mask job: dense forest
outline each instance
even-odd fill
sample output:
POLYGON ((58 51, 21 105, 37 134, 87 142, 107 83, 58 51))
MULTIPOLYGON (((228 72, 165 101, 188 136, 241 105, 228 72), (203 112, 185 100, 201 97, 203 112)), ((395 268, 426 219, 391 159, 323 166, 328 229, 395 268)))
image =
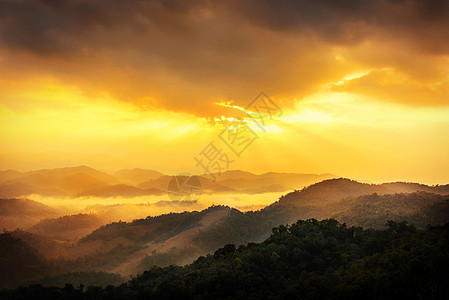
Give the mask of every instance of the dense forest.
POLYGON ((153 267, 124 284, 105 287, 67 284, 62 288, 33 285, 0 292, 1 299, 154 299, 325 299, 447 299, 449 292, 449 224, 421 229, 403 222, 389 221, 385 230, 365 229, 358 227, 348 227, 333 219, 321 220, 310 219, 305 221, 300 220, 291 225, 283 225, 273 228, 271 236, 261 243, 251 243, 239 246, 229 244, 219 249, 210 255, 200 257, 191 264, 184 266, 153 267))

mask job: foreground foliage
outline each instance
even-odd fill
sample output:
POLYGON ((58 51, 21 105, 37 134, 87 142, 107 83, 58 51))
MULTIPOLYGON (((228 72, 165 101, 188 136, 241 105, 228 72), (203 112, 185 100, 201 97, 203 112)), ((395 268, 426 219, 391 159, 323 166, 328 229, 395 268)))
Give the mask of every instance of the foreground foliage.
POLYGON ((251 243, 245 246, 228 245, 205 257, 201 257, 191 264, 183 267, 170 266, 165 268, 155 267, 147 271, 128 282, 117 287, 109 286, 105 288, 80 286, 76 288, 69 284, 62 288, 46 288, 36 285, 0 292, 0 299, 145 299, 229 299, 374 299, 448 299, 449 292, 449 224, 422 230, 403 222, 388 222, 386 230, 363 229, 359 227, 348 227, 332 219, 320 221, 311 219, 306 221, 301 220, 290 226, 282 225, 273 229, 271 237, 261 243, 251 243))

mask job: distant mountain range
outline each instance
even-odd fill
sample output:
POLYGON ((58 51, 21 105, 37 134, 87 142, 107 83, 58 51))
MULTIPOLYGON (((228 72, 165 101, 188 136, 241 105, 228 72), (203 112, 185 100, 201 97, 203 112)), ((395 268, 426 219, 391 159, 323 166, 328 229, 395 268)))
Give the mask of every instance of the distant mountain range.
MULTIPOLYGON (((111 174, 85 166, 41 170, 26 172, 20 172, 12 170, 0 171, 0 197, 17 197, 35 194, 43 196, 62 197, 111 197, 115 196, 128 197, 151 195, 160 195, 167 192, 168 183, 174 177, 153 170, 135 169, 120 170, 111 174)), ((284 192, 309 185, 323 180, 337 177, 331 174, 323 174, 269 173, 259 175, 237 170, 231 170, 218 174, 214 174, 217 178, 216 182, 207 176, 199 176, 204 193, 249 193, 284 192)))
MULTIPOLYGON (((270 236, 272 228, 284 224, 291 224, 300 219, 315 218, 319 219, 334 218, 349 225, 362 226, 369 228, 383 228, 385 223, 389 220, 410 222, 421 228, 431 225, 439 225, 449 222, 449 185, 432 186, 410 183, 367 184, 347 179, 328 179, 282 196, 272 204, 258 211, 243 212, 226 206, 213 206, 201 211, 173 213, 126 222, 118 221, 97 227, 100 221, 95 215, 80 215, 60 218, 51 217, 51 208, 21 199, 4 199, 2 211, 14 215, 15 210, 28 215, 27 203, 39 214, 50 216, 25 231, 19 230, 8 232, 13 238, 22 240, 30 247, 42 254, 45 259, 57 266, 57 270, 53 269, 46 274, 57 274, 67 272, 96 272, 101 271, 120 274, 126 276, 138 273, 148 269, 155 265, 164 266, 189 263, 199 256, 210 253, 227 244, 234 244, 238 245, 262 241, 270 236), (70 238, 86 233, 83 238, 74 240, 70 238), (64 242, 64 235, 72 242, 64 242), (54 257, 60 257, 59 261, 54 261, 54 257)), ((281 176, 245 174, 247 180, 256 180, 261 176, 281 176)))

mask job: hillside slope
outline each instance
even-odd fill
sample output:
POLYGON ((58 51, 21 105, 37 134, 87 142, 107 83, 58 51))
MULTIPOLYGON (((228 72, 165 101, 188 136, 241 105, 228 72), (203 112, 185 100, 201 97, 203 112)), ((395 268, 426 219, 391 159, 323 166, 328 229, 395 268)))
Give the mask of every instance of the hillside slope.
POLYGON ((81 289, 66 288, 62 289, 33 286, 0 292, 1 299, 22 299, 24 295, 37 294, 45 298, 66 299, 368 299, 373 297, 377 299, 446 299, 449 295, 449 255, 447 250, 449 243, 449 224, 424 231, 403 223, 390 222, 385 230, 365 230, 355 227, 349 228, 331 219, 321 221, 313 220, 299 221, 289 226, 282 225, 273 229, 270 237, 261 243, 237 247, 233 244, 229 244, 209 255, 200 257, 191 264, 183 267, 152 268, 122 285, 104 289, 100 287, 81 289))
MULTIPOLYGON (((56 255, 63 257, 57 263, 60 269, 75 272, 115 272, 124 275, 131 275, 149 268, 154 265, 167 266, 172 264, 181 265, 191 262, 196 257, 210 253, 227 244, 243 245, 249 242, 260 242, 269 237, 272 228, 284 224, 290 224, 299 219, 315 218, 320 219, 332 217, 352 225, 383 229, 387 220, 408 221, 424 229, 428 225, 439 225, 449 222, 449 196, 415 190, 422 189, 438 191, 435 187, 411 184, 368 185, 344 179, 335 179, 322 182, 284 196, 277 202, 261 210, 245 212, 223 206, 216 206, 200 211, 173 213, 126 222, 114 222, 100 227, 83 237, 78 242, 63 244, 48 240, 44 243, 38 243, 39 237, 47 239, 51 237, 61 239, 51 230, 70 222, 71 218, 61 218, 44 222, 34 228, 34 234, 17 231, 12 233, 15 237, 22 238, 40 250, 51 253, 45 257, 50 258, 56 255), (394 191, 415 191, 410 193, 388 193, 394 191)), ((439 189, 445 191, 446 186, 439 189)))

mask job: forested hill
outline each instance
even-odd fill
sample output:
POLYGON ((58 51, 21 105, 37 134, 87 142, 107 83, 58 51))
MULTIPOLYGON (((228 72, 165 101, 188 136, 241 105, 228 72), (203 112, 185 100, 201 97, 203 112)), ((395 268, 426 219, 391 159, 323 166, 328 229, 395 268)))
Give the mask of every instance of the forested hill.
POLYGON ((398 182, 378 184, 367 184, 344 178, 325 180, 311 185, 301 190, 297 190, 284 196, 279 199, 278 203, 282 205, 298 206, 331 204, 342 199, 350 197, 357 197, 363 195, 369 195, 375 193, 381 195, 388 194, 403 193, 424 192, 445 195, 449 195, 449 185, 428 186, 423 184, 402 182, 398 182))
MULTIPOLYGON (((127 222, 115 222, 100 227, 73 244, 66 244, 51 240, 55 233, 50 230, 63 221, 71 221, 73 217, 44 222, 33 228, 35 232, 14 231, 6 233, 35 249, 43 268, 33 273, 23 272, 16 276, 9 276, 17 270, 28 270, 27 259, 22 258, 22 252, 11 252, 13 264, 0 260, 0 288, 15 288, 18 284, 40 283, 48 285, 60 285, 62 278, 70 278, 63 274, 78 272, 77 278, 83 283, 86 274, 89 278, 93 276, 82 272, 107 272, 96 285, 117 280, 109 274, 119 274, 124 277, 137 274, 154 266, 184 265, 190 263, 199 256, 211 253, 227 244, 243 245, 252 242, 261 242, 270 236, 271 229, 282 224, 291 224, 300 219, 305 220, 310 218, 321 219, 333 218, 350 226, 360 226, 364 228, 384 229, 387 221, 407 221, 422 229, 428 226, 442 225, 449 222, 449 196, 422 191, 416 189, 429 189, 434 192, 443 191, 447 186, 431 187, 415 184, 367 185, 344 179, 336 179, 322 182, 284 196, 277 202, 259 211, 245 213, 225 206, 214 206, 202 211, 174 213, 127 222), (399 191, 413 191, 408 193, 393 193, 392 186, 399 191), (388 194, 379 189, 388 186, 388 194), (358 192, 351 194, 351 187, 358 192)), ((81 220, 87 217, 80 215, 81 220)))
POLYGON ((404 222, 389 222, 386 230, 363 229, 359 227, 347 227, 332 219, 320 221, 313 220, 299 221, 290 226, 282 225, 273 229, 271 236, 260 244, 253 243, 237 247, 231 244, 217 250, 214 254, 200 257, 191 264, 183 267, 172 266, 163 268, 154 267, 126 283, 116 287, 74 287, 68 284, 65 288, 45 288, 39 285, 0 292, 0 299, 231 299, 445 299, 449 298, 449 224, 421 230, 404 222))

